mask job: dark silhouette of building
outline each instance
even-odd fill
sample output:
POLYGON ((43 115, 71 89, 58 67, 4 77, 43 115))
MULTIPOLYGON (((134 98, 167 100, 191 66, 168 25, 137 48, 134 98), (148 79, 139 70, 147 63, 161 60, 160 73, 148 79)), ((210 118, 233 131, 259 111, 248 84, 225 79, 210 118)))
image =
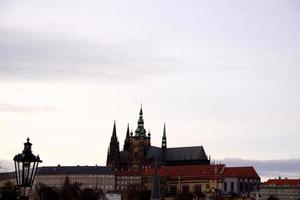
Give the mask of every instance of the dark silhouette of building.
POLYGON ((168 148, 167 145, 166 127, 164 123, 162 142, 161 147, 151 146, 151 132, 146 133, 144 126, 143 111, 142 106, 139 113, 139 117, 135 133, 129 131, 129 124, 126 132, 126 137, 124 142, 123 151, 119 151, 119 142, 117 137, 116 128, 116 123, 114 122, 113 130, 107 156, 107 166, 111 167, 114 169, 119 169, 142 168, 148 166, 152 166, 155 159, 157 160, 159 166, 166 166, 189 165, 210 164, 210 160, 208 159, 203 147, 201 146, 168 148))

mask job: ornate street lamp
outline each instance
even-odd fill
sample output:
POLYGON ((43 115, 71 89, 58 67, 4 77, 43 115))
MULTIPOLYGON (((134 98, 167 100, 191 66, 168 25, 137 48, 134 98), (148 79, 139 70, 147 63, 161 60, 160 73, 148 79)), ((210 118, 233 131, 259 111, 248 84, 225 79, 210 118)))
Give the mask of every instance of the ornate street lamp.
POLYGON ((31 148, 32 144, 29 142, 29 138, 27 138, 27 142, 25 143, 24 144, 24 149, 22 153, 21 154, 17 154, 14 158, 15 170, 16 180, 18 191, 19 199, 24 200, 28 200, 29 198, 29 194, 33 184, 35 177, 36 171, 38 167, 38 164, 42 162, 42 160, 40 160, 39 155, 36 156, 32 153, 31 148))

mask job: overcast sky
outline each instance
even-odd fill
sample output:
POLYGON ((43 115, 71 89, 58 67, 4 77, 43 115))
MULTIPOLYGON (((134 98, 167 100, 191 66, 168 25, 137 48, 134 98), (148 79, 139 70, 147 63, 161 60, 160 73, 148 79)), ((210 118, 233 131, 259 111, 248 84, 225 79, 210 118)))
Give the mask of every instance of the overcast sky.
POLYGON ((259 0, 201 1, 197 0, 179 1, 174 0, 128 1, 88 1, 54 0, 50 1, 32 0, 21 1, 7 0, 0 0, 0 159, 10 159, 21 151, 27 136, 31 138, 34 153, 39 153, 45 165, 63 164, 68 165, 84 165, 105 164, 107 151, 114 120, 117 124, 117 133, 122 146, 127 124, 135 131, 140 103, 143 103, 145 126, 152 131, 152 145, 160 146, 164 121, 166 122, 168 143, 168 147, 204 145, 206 152, 213 159, 236 158, 256 160, 265 160, 298 159, 300 155, 299 143, 300 137, 300 1, 259 0))

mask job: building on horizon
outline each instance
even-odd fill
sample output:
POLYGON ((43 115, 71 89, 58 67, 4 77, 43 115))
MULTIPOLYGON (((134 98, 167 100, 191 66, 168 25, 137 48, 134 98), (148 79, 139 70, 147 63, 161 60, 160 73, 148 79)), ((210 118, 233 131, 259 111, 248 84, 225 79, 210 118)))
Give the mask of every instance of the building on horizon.
MULTIPOLYGON (((90 188, 103 191, 105 193, 121 194, 122 200, 138 200, 145 199, 149 200, 150 198, 157 199, 161 198, 170 200, 181 199, 207 199, 250 198, 258 195, 260 187, 260 177, 252 166, 242 167, 228 167, 224 164, 215 164, 210 162, 204 150, 203 146, 185 147, 179 147, 173 148, 167 147, 167 137, 165 123, 163 129, 161 147, 151 146, 151 133, 146 133, 144 126, 143 112, 141 107, 139 114, 138 124, 134 134, 130 131, 128 126, 122 152, 120 149, 116 128, 116 123, 114 122, 112 134, 107 154, 107 166, 61 166, 39 167, 36 176, 35 185, 41 183, 49 187, 61 188, 67 176, 71 183, 80 183, 81 189, 90 188), (159 188, 153 186, 154 179, 159 188)), ((3 174, 4 178, 11 179, 14 175, 12 174, 3 174)))
POLYGON ((81 188, 89 188, 98 190, 101 189, 104 193, 116 190, 115 189, 115 175, 114 171, 107 167, 99 166, 63 166, 57 165, 59 166, 47 166, 38 168, 34 184, 34 187, 40 183, 50 187, 61 188, 67 176, 70 181, 73 185, 75 183, 79 183, 81 188))
POLYGON ((212 198, 221 197, 231 197, 235 196, 242 197, 249 197, 254 194, 258 194, 260 182, 260 178, 253 167, 226 167, 225 164, 211 164, 204 150, 203 146, 187 147, 181 147, 171 148, 167 146, 167 140, 166 127, 164 123, 161 145, 161 147, 151 146, 151 133, 146 131, 144 127, 143 111, 141 107, 139 117, 135 133, 129 131, 129 124, 127 128, 126 135, 122 151, 120 148, 120 144, 117 136, 116 123, 114 122, 112 134, 107 154, 107 166, 112 168, 115 171, 117 179, 117 185, 116 189, 121 192, 132 190, 136 192, 139 188, 144 193, 149 193, 153 187, 152 184, 155 159, 158 165, 158 172, 161 182, 161 196, 164 198, 175 199, 182 195, 192 195, 193 197, 200 198, 204 196, 212 198), (131 177, 135 177, 137 182, 132 182, 131 177))
POLYGON ((290 179, 286 178, 282 179, 280 176, 277 180, 277 178, 273 179, 270 179, 265 182, 261 184, 260 190, 260 194, 262 198, 262 200, 266 200, 271 197, 276 198, 282 200, 300 200, 300 178, 298 179, 290 179))
POLYGON ((143 111, 141 107, 139 114, 139 117, 135 133, 129 131, 129 124, 126 132, 126 137, 124 143, 122 152, 120 151, 120 147, 117 135, 116 127, 116 123, 114 122, 112 134, 111 139, 108 150, 107 157, 107 166, 116 169, 143 168, 147 166, 153 166, 154 160, 157 160, 159 166, 165 166, 193 165, 210 164, 210 160, 208 159, 203 147, 204 146, 182 147, 177 147, 173 148, 167 146, 167 140, 166 127, 164 123, 162 138, 161 147, 151 146, 151 132, 146 133, 144 126, 143 111))

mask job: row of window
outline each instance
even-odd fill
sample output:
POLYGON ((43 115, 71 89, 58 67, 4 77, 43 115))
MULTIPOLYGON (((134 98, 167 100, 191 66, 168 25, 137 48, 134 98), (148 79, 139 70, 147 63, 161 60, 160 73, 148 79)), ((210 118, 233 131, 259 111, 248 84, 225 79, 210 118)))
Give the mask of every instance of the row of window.
MULTIPOLYGON (((194 188, 193 192, 195 193, 199 193, 198 194, 202 193, 202 185, 200 184, 196 184, 195 186, 194 184, 194 188)), ((182 193, 188 193, 190 192, 189 187, 189 185, 182 185, 181 190, 182 193)), ((171 195, 176 195, 177 193, 177 186, 170 186, 170 189, 169 190, 171 195)), ((207 190, 209 189, 209 184, 205 184, 206 191, 207 190)))
POLYGON ((136 176, 118 176, 117 179, 140 179, 140 177, 136 176))
POLYGON ((118 185, 122 185, 135 184, 140 184, 140 181, 118 181, 117 183, 118 185))
MULTIPOLYGON (((258 190, 258 185, 255 181, 255 183, 250 182, 249 184, 246 182, 240 182, 239 192, 240 191, 244 191, 248 192, 258 190)), ((231 192, 235 191, 235 186, 234 182, 230 182, 230 188, 228 188, 227 183, 228 182, 224 182, 224 191, 226 192, 231 191, 231 192)))

